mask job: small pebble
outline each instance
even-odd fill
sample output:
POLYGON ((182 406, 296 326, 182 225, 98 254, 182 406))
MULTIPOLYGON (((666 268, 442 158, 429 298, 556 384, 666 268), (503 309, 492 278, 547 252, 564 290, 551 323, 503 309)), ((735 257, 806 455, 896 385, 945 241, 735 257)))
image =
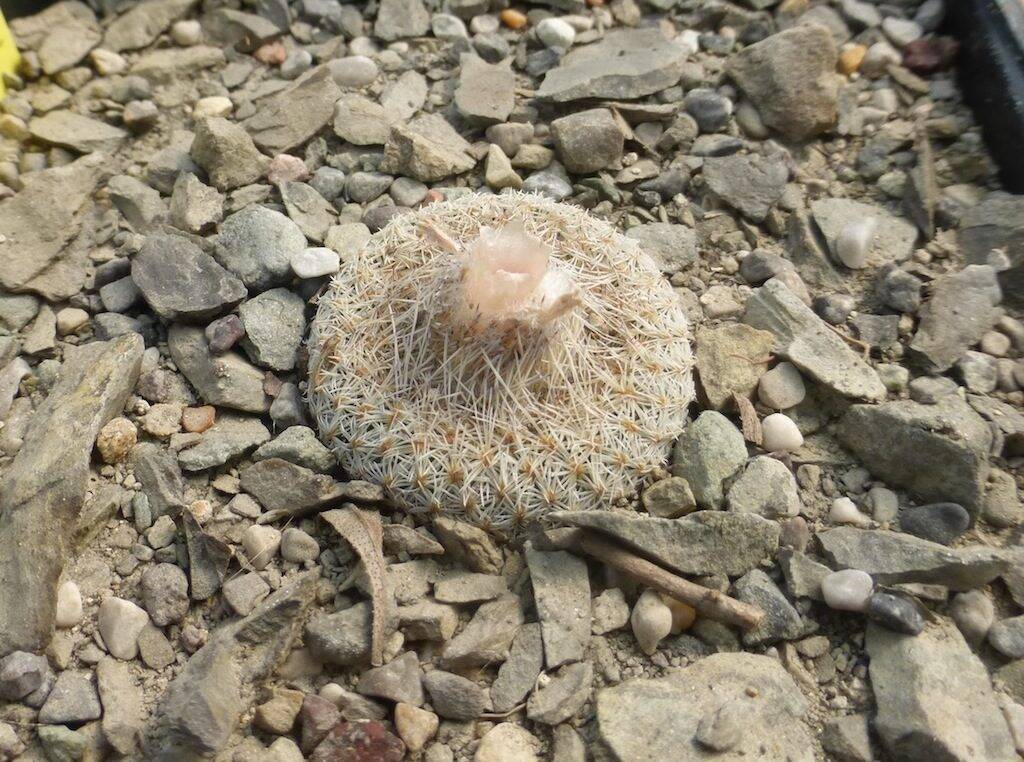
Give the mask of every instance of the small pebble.
POLYGON ((832 523, 843 524, 848 524, 858 526, 866 526, 870 524, 871 519, 860 511, 852 500, 846 497, 838 497, 833 502, 829 514, 829 518, 832 523))
POLYGON ((917 635, 924 629, 924 618, 917 606, 911 601, 903 597, 882 592, 872 595, 868 604, 867 614, 870 619, 888 629, 907 635, 917 635))
POLYGON ((671 609, 666 605, 657 591, 648 589, 644 591, 634 606, 630 619, 633 632, 642 651, 649 656, 655 653, 661 640, 670 634, 673 624, 673 617, 671 609))
POLYGON ((295 253, 290 260, 291 268, 297 277, 304 279, 320 277, 338 272, 340 268, 340 258, 338 253, 326 247, 311 247, 295 253))
POLYGON ((949 613, 967 641, 973 644, 979 643, 985 639, 995 620, 995 608, 993 602, 983 590, 973 590, 957 594, 950 605, 949 613))
POLYGON ((843 611, 862 612, 867 609, 874 585, 872 578, 865 572, 853 569, 832 572, 821 581, 822 593, 826 603, 830 608, 843 611))
POLYGON ((538 39, 546 46, 550 48, 567 49, 572 45, 576 35, 575 31, 569 23, 559 18, 545 18, 536 26, 535 33, 538 39))
POLYGON ((762 422, 762 432, 763 436, 762 447, 766 452, 796 452, 803 444, 803 437, 794 421, 783 413, 773 413, 765 418, 762 422))
POLYGON ((782 362, 761 376, 758 387, 758 398, 767 407, 779 410, 783 410, 796 406, 805 399, 806 389, 799 369, 794 365, 788 362, 782 362))
POLYGON ((183 47, 188 47, 196 45, 201 42, 203 37, 201 23, 196 20, 188 19, 190 20, 181 20, 174 23, 171 29, 171 37, 176 44, 183 47))
POLYGON ((83 617, 83 603, 79 587, 72 581, 68 580, 61 584, 57 592, 57 597, 55 617, 55 626, 63 629, 71 628, 80 622, 83 617))

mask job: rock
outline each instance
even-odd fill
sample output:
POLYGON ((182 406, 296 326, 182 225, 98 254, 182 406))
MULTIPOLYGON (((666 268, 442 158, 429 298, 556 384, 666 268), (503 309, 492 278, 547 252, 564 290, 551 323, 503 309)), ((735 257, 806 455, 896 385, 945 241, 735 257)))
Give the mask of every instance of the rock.
POLYGON ((291 87, 260 101, 260 106, 254 115, 242 122, 242 126, 248 131, 257 147, 269 154, 289 153, 307 141, 332 120, 335 104, 342 94, 331 75, 331 70, 324 66, 313 70, 310 74, 301 78, 291 87))
POLYGON ((697 244, 695 230, 682 225, 656 222, 630 227, 626 232, 626 236, 638 241, 642 251, 653 258, 658 267, 666 274, 672 274, 688 268, 697 261, 697 244))
POLYGON ((226 744, 242 715, 253 702, 260 682, 271 674, 290 651, 315 592, 318 571, 301 575, 279 589, 244 619, 219 627, 204 646, 195 653, 170 684, 157 705, 148 725, 143 750, 153 759, 169 762, 184 755, 211 756, 226 744))
POLYGON ((911 257, 917 238, 917 228, 905 219, 890 214, 882 208, 874 205, 841 198, 822 198, 812 202, 810 207, 815 223, 821 231, 833 256, 849 266, 840 255, 841 244, 851 241, 852 227, 873 220, 873 227, 865 241, 863 266, 877 267, 890 262, 901 262, 911 257))
POLYGON ((622 158, 624 137, 610 110, 596 108, 577 112, 554 120, 551 124, 551 131, 560 160, 571 173, 588 174, 614 165, 622 158))
POLYGON ((355 689, 361 694, 410 704, 417 707, 422 705, 424 701, 423 685, 421 681, 423 674, 416 653, 409 651, 382 666, 372 668, 363 673, 355 689))
MULTIPOLYGON (((52 301, 62 301, 79 292, 85 284, 85 267, 84 254, 71 245, 78 235, 87 212, 91 207, 89 203, 92 193, 109 173, 107 155, 95 154, 80 159, 67 165, 44 170, 23 176, 24 186, 15 196, 0 205, 0 227, 5 237, 0 243, 0 285, 12 292, 35 292, 52 301)), ((29 317, 12 305, 3 311, 11 313, 11 317, 28 323, 39 308, 33 306, 29 317)))
POLYGON ((379 71, 376 63, 370 58, 361 54, 333 59, 327 64, 335 83, 341 88, 360 88, 372 83, 378 77, 379 71))
POLYGON ((605 98, 615 100, 635 99, 671 87, 679 81, 689 51, 685 43, 678 39, 670 41, 656 28, 614 30, 608 32, 601 41, 574 49, 563 58, 558 66, 548 71, 536 94, 540 99, 561 102, 592 98, 605 98))
POLYGON ((796 295, 780 282, 770 281, 755 291, 747 301, 744 322, 758 328, 769 331, 775 335, 775 352, 820 383, 847 397, 877 402, 886 398, 887 392, 876 372, 817 317, 796 295))
MULTIPOLYGON (((958 233, 958 241, 967 261, 976 265, 986 265, 993 249, 1002 249, 1008 253, 1016 251, 1021 231, 1019 222, 1024 205, 1020 195, 1012 195, 1001 192, 990 193, 979 203, 968 208, 961 218, 958 233)), ((1019 294, 1024 278, 1024 264, 1019 255, 1010 254, 1010 267, 998 273, 999 281, 1008 300, 1019 305, 1021 301, 1019 294)), ((964 315, 969 315, 970 305, 960 303, 964 315)), ((973 319, 980 319, 984 315, 973 315, 973 319)), ((936 309, 937 317, 942 310, 936 309)))
POLYGON ((400 762, 405 756, 405 747, 401 740, 389 732, 382 723, 371 720, 358 720, 350 722, 340 722, 328 731, 326 736, 309 757, 310 762, 327 762, 344 759, 365 759, 383 762, 400 762))
POLYGON ((115 597, 109 597, 104 600, 100 607, 98 615, 98 625, 100 633, 109 652, 118 659, 129 660, 134 659, 137 654, 137 638, 142 629, 149 623, 150 619, 146 611, 130 601, 115 597))
POLYGON ((689 484, 685 478, 672 476, 656 482, 644 491, 642 497, 643 504, 648 513, 659 518, 675 518, 690 513, 696 509, 696 502, 689 484))
POLYGON ((813 24, 797 26, 770 36, 731 56, 725 70, 756 107, 764 123, 791 140, 802 140, 828 130, 837 121, 838 79, 835 74, 837 55, 835 44, 829 31, 824 27, 813 24))
POLYGON ((204 184, 191 172, 182 172, 174 183, 170 205, 170 220, 177 227, 190 233, 200 233, 211 228, 223 219, 224 196, 213 188, 204 184))
POLYGON ((1017 616, 1000 620, 992 625, 987 634, 989 644, 997 651, 1004 656, 1011 659, 1018 659, 1024 657, 1024 616, 1017 616))
POLYGON ((253 361, 272 370, 290 370, 295 367, 297 351, 305 329, 304 302, 299 296, 284 288, 277 288, 265 292, 243 303, 239 309, 239 315, 245 331, 242 346, 253 361))
POLYGON ((83 21, 72 21, 53 28, 40 45, 36 52, 41 66, 44 73, 51 76, 71 68, 82 61, 101 40, 101 35, 94 23, 83 21))
POLYGON ((461 676, 435 669, 423 676, 423 684, 429 694, 434 711, 443 718, 458 721, 468 721, 477 719, 486 709, 486 695, 484 690, 475 683, 461 676))
POLYGON ((518 174, 514 171, 508 158, 497 145, 491 145, 488 149, 485 168, 485 181, 490 188, 497 190, 508 188, 521 189, 523 182, 518 174))
POLYGON ((445 517, 440 517, 433 522, 434 533, 454 562, 468 566, 473 571, 484 573, 499 573, 502 567, 503 559, 501 551, 484 531, 470 524, 445 517))
POLYGON ((269 511, 277 511, 292 515, 300 515, 318 507, 323 507, 333 500, 345 499, 371 503, 379 502, 378 488, 364 489, 372 486, 364 482, 337 483, 329 476, 316 473, 278 458, 271 458, 259 462, 243 470, 240 477, 242 489, 254 497, 269 511))
POLYGON ((1019 499, 1015 481, 1012 475, 1004 471, 992 468, 989 473, 989 482, 985 500, 982 510, 982 515, 986 522, 994 526, 1002 528, 1015 526, 1019 525, 1024 518, 1024 506, 1019 499))
POLYGON ((919 310, 920 322, 909 347, 931 373, 940 373, 946 371, 993 326, 999 315, 998 305, 1002 297, 994 269, 986 265, 969 265, 959 272, 945 275, 932 282, 930 297, 919 310))
POLYGON ((291 732, 303 703, 305 694, 298 690, 280 689, 275 691, 271 699, 256 707, 254 718, 254 725, 267 732, 277 735, 286 735, 291 732))
POLYGON ((757 626, 743 633, 743 643, 750 646, 775 643, 780 640, 792 640, 804 633, 804 623, 799 613, 788 601, 771 579, 761 569, 753 569, 734 583, 734 594, 740 601, 759 607, 766 615, 757 626))
POLYGON ((177 566, 167 563, 161 563, 146 569, 142 574, 140 595, 146 610, 154 624, 161 627, 182 620, 189 611, 188 583, 184 572, 177 566))
POLYGON ((867 628, 866 647, 870 660, 869 671, 878 711, 874 726, 888 752, 897 758, 920 759, 937 754, 950 759, 1011 759, 1015 753, 1008 729, 996 702, 985 668, 968 647, 952 621, 937 617, 918 637, 906 637, 874 625, 867 628))
POLYGON ((41 651, 51 639, 55 617, 57 589, 66 558, 71 556, 70 540, 81 509, 89 477, 89 464, 94 442, 101 428, 122 409, 138 378, 143 349, 141 337, 132 335, 108 342, 95 342, 81 348, 66 347, 60 375, 47 399, 38 407, 20 450, 5 473, 0 490, 0 617, 0 656, 16 650, 41 651), (24 606, 24 600, 32 600, 33 606, 24 606))
POLYGON ((439 725, 438 716, 432 712, 404 703, 398 703, 395 708, 395 724, 398 734, 410 752, 415 753, 422 751, 425 746, 437 733, 439 725))
MULTIPOLYGON (((508 657, 498 670, 498 674, 490 689, 491 701, 495 712, 505 712, 520 704, 535 687, 537 679, 544 667, 544 655, 541 628, 538 623, 530 623, 522 626, 515 635, 508 657)), ((626 606, 626 617, 628 618, 628 606, 626 606)))
POLYGON ((103 734, 109 744, 120 754, 129 755, 136 751, 139 734, 145 723, 145 714, 141 691, 132 677, 128 665, 106 656, 96 666, 97 685, 103 711, 102 724, 103 734))
POLYGON ((796 683, 776 659, 747 653, 718 653, 700 660, 685 669, 663 678, 630 680, 601 690, 596 699, 598 733, 602 744, 618 759, 675 759, 681 754, 691 760, 722 759, 719 752, 698 743, 697 736, 704 722, 702 737, 708 738, 708 723, 718 724, 723 720, 714 718, 726 704, 737 703, 740 709, 729 708, 726 713, 743 712, 742 731, 731 747, 727 756, 738 758, 762 756, 767 759, 813 759, 811 734, 805 722, 807 703, 796 683))
POLYGON ((772 207, 783 194, 789 172, 784 162, 778 154, 770 156, 733 154, 721 157, 709 157, 704 160, 703 174, 707 185, 714 193, 753 222, 762 222, 772 207))
POLYGON ((46 725, 38 727, 39 740, 46 758, 58 762, 71 762, 85 757, 90 745, 89 740, 84 732, 75 731, 61 725, 55 726, 46 725))
POLYGON ((263 374, 237 354, 230 352, 217 356, 211 354, 201 329, 174 324, 168 331, 168 349, 176 365, 207 403, 254 413, 262 413, 268 410, 270 401, 263 388, 263 374))
POLYGON ((983 503, 992 434, 984 421, 967 403, 951 395, 929 405, 903 400, 875 406, 855 405, 843 416, 837 429, 838 438, 874 475, 891 485, 906 488, 919 499, 957 502, 975 516, 983 503))
POLYGON ((146 532, 146 541, 155 549, 159 549, 168 546, 173 542, 177 532, 177 528, 171 516, 165 515, 159 517, 146 532))
MULTIPOLYGON (((141 232, 146 231, 155 225, 165 222, 168 216, 168 208, 158 191, 135 178, 125 175, 117 175, 107 182, 107 195, 134 230, 141 232)), ((111 310, 115 310, 108 305, 111 310)))
POLYGON ((927 540, 945 545, 949 545, 968 528, 971 522, 970 514, 960 505, 953 503, 937 503, 926 505, 906 508, 899 513, 901 531, 927 540))
POLYGON ((924 617, 921 612, 922 606, 909 598, 884 592, 876 592, 871 597, 867 607, 868 618, 886 628, 907 635, 917 635, 923 630, 925 623, 924 617))
MULTIPOLYGON (((538 740, 525 729, 512 722, 501 722, 489 730, 481 739, 473 758, 473 762, 538 762, 539 758, 535 748, 539 746, 538 740)), ((556 19, 544 19, 551 21, 556 19)))
POLYGON ((286 285, 290 279, 292 258, 306 249, 306 239, 298 225, 280 212, 257 205, 252 205, 229 216, 222 224, 214 256, 221 265, 236 275, 252 291, 261 292, 273 287, 286 285))
POLYGON ((150 235, 132 262, 132 280, 138 287, 146 301, 158 315, 169 321, 204 322, 233 307, 246 297, 246 289, 241 281, 218 264, 213 258, 187 239, 170 235, 150 235))
POLYGON ((274 458, 280 458, 299 466, 321 473, 329 472, 335 464, 334 456, 317 438, 315 433, 307 426, 293 426, 286 429, 270 441, 260 446, 253 454, 253 460, 258 461, 274 458))
POLYGON ((485 665, 503 662, 508 656, 513 639, 523 622, 523 613, 518 599, 514 594, 509 594, 482 604, 464 629, 446 645, 442 653, 439 666, 446 669, 459 671, 485 665))
MULTIPOLYGON (((871 762, 875 757, 872 751, 867 715, 862 714, 854 714, 831 719, 824 724, 821 740, 823 748, 839 762, 871 762)), ((874 6, 866 6, 873 10, 874 6)))
POLYGON ((86 671, 65 670, 59 674, 53 687, 39 713, 39 721, 44 724, 79 724, 100 718, 102 711, 99 697, 90 673, 86 671))
POLYGON ((758 400, 767 407, 779 410, 786 410, 800 404, 806 396, 806 389, 799 369, 793 364, 786 362, 782 362, 762 375, 758 382, 758 400))
POLYGON ((972 644, 976 645, 985 639, 995 620, 995 609, 992 601, 983 590, 973 590, 955 595, 949 607, 949 614, 967 641, 972 644))
POLYGON ((137 430, 134 424, 126 418, 120 417, 109 420, 100 431, 96 440, 96 446, 105 463, 114 463, 124 460, 132 450, 137 440, 137 430))
POLYGON ((732 406, 732 395, 751 398, 765 365, 755 361, 769 354, 774 338, 771 333, 755 329, 741 323, 728 323, 720 326, 702 328, 696 335, 696 362, 703 389, 711 406, 717 410, 723 410, 732 406), (737 358, 750 358, 753 362, 737 362, 737 358))
POLYGON ((7 701, 18 701, 35 692, 41 687, 50 673, 50 669, 46 657, 22 651, 15 651, 0 659, 0 699, 7 701))
POLYGON ((315 539, 305 532, 295 527, 289 527, 282 532, 281 547, 281 555, 284 560, 294 563, 314 562, 319 556, 320 552, 320 546, 315 539))
POLYGON ((269 526, 251 525, 242 534, 241 543, 248 561, 256 570, 262 570, 271 562, 276 555, 281 543, 281 532, 275 528, 269 526))
POLYGON ((844 497, 838 497, 833 500, 829 513, 829 519, 832 523, 841 524, 848 524, 856 526, 868 526, 871 520, 868 516, 861 512, 857 506, 851 499, 844 497))
POLYGON ((386 145, 381 170, 398 175, 404 175, 426 183, 433 182, 471 170, 477 162, 468 154, 469 145, 442 116, 435 114, 424 114, 405 125, 393 126, 386 145))
POLYGON ((184 482, 177 460, 171 453, 155 444, 143 442, 132 448, 131 461, 132 469, 137 479, 141 484, 153 516, 157 518, 178 514, 183 506, 184 482))
POLYGON ((866 611, 874 586, 871 576, 862 571, 855 569, 846 569, 840 571, 832 572, 821 581, 821 589, 824 600, 829 607, 835 610, 861 612, 866 611))
POLYGON ((388 42, 407 37, 420 37, 425 35, 430 28, 430 16, 421 0, 383 0, 379 8, 373 30, 376 37, 388 42))
POLYGON ((207 117, 196 123, 194 140, 191 146, 190 155, 197 165, 206 171, 212 184, 220 191, 229 191, 258 181, 267 171, 270 160, 259 152, 249 134, 241 127, 220 117, 207 117))
POLYGON ((470 123, 485 126, 506 121, 515 104, 515 79, 509 60, 491 65, 475 54, 465 54, 460 57, 459 82, 454 94, 454 104, 459 113, 470 123))
POLYGON ((733 511, 758 514, 767 518, 773 518, 798 515, 803 506, 799 494, 795 478, 784 464, 772 457, 759 456, 750 460, 746 468, 730 487, 727 498, 728 510, 733 511))
POLYGON ((673 621, 672 612, 655 590, 649 589, 643 592, 634 606, 630 616, 630 622, 633 633, 641 650, 649 656, 655 655, 660 642, 671 633, 673 621))
POLYGON ((338 707, 326 696, 320 696, 309 694, 304 697, 299 714, 299 722, 301 726, 301 748, 307 753, 316 747, 326 736, 330 729, 336 725, 341 719, 341 714, 338 707))
POLYGON ((339 254, 329 248, 319 247, 306 249, 293 255, 291 261, 291 267, 296 276, 303 279, 317 278, 337 272, 340 268, 339 254))
POLYGON ((317 658, 327 663, 344 666, 355 664, 368 659, 370 648, 370 627, 371 617, 369 603, 361 602, 344 610, 328 615, 318 615, 311 620, 306 629, 306 644, 317 658))
POLYGON ((83 605, 81 593, 77 585, 72 580, 67 580, 57 589, 57 600, 55 614, 55 627, 64 629, 73 627, 83 619, 83 605))
POLYGON ((323 242, 328 231, 337 219, 336 211, 320 194, 309 185, 299 182, 284 182, 279 185, 281 196, 289 216, 309 239, 318 243, 323 242))
POLYGON ((550 671, 565 663, 582 660, 585 648, 590 639, 590 587, 586 563, 581 559, 565 551, 544 552, 532 549, 525 551, 533 589, 534 598, 542 629, 546 665, 550 671))
POLYGON ((103 152, 108 153, 115 151, 128 136, 127 132, 98 120, 65 110, 55 110, 29 120, 28 129, 33 139, 46 144, 68 149, 81 153, 103 152))
POLYGON ((23 353, 29 355, 41 355, 45 356, 52 355, 56 345, 56 321, 55 314, 49 306, 44 305, 33 322, 25 330, 22 345, 23 353))
POLYGON ((773 413, 765 418, 762 422, 762 448, 769 452, 794 452, 802 447, 804 439, 796 423, 789 417, 782 413, 773 413))
POLYGON ((270 586, 254 571, 249 573, 234 577, 224 582, 223 587, 224 600, 237 615, 248 616, 271 592, 270 586))
POLYGON ((146 165, 146 180, 154 188, 165 194, 171 194, 178 176, 183 173, 199 174, 202 170, 193 160, 190 151, 195 137, 193 133, 185 131, 177 131, 172 134, 170 144, 153 154, 146 165))
POLYGON ((787 547, 781 549, 779 555, 779 563, 786 582, 787 590, 793 598, 809 598, 820 601, 824 600, 821 585, 824 579, 832 573, 831 569, 805 555, 799 551, 787 547))
POLYGON ((673 450, 671 471, 673 475, 684 478, 688 481, 698 505, 705 508, 719 508, 724 500, 723 483, 734 475, 746 461, 747 455, 746 446, 742 435, 726 417, 714 411, 705 411, 679 436, 673 450))
POLYGON ((773 557, 777 549, 780 529, 776 523, 752 514, 714 511, 701 511, 676 519, 648 518, 619 512, 596 511, 592 512, 556 512, 550 517, 554 522, 601 532, 659 563, 685 575, 725 574, 729 576, 738 576, 746 573, 767 558, 773 557))
MULTIPOLYGON (((104 47, 116 52, 145 48, 152 43, 176 21, 186 15, 196 4, 196 0, 150 0, 131 7, 126 13, 115 18, 106 30, 103 41, 104 47)), ((198 44, 197 39, 191 44, 198 44)))
POLYGON ((223 465, 239 457, 270 439, 270 433, 258 419, 226 413, 210 428, 205 431, 201 440, 195 445, 178 453, 178 462, 185 471, 199 471, 223 465))
POLYGON ((888 531, 840 527, 818 533, 817 538, 828 560, 836 567, 861 569, 880 584, 920 583, 943 585, 957 591, 974 589, 987 583, 1005 571, 1008 564, 995 551, 978 546, 952 550, 941 545, 904 534, 888 531))
POLYGON ((588 661, 565 665, 550 676, 550 680, 531 695, 527 703, 527 715, 530 720, 546 725, 556 725, 569 719, 577 713, 592 695, 593 667, 588 661))
POLYGON ((379 104, 364 97, 356 95, 346 95, 336 102, 333 120, 333 128, 336 135, 343 140, 356 145, 382 145, 387 142, 391 124, 397 121, 394 116, 379 104))

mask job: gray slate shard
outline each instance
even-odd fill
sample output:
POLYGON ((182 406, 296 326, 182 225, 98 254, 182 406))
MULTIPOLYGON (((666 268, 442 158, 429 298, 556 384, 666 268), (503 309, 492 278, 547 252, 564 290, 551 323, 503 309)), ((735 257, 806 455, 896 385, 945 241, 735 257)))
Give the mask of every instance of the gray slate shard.
POLYGON ((216 356, 210 352, 203 330, 199 328, 175 324, 168 330, 168 348, 174 362, 206 403, 254 413, 264 413, 269 409, 271 400, 263 388, 264 374, 233 351, 216 356))
POLYGON ((753 759, 811 762, 816 759, 816 743, 805 721, 807 702, 797 685, 777 659, 746 653, 717 653, 667 677, 631 680, 602 690, 595 697, 599 740, 611 760, 730 760, 753 759), (738 701, 744 713, 744 725, 734 745, 725 754, 707 747, 695 740, 704 717, 718 712, 725 703, 738 701))
POLYGON ((979 546, 954 549, 909 535, 892 531, 859 529, 852 527, 838 527, 817 534, 817 539, 827 559, 837 569, 856 569, 866 572, 879 584, 920 583, 942 585, 957 591, 970 590, 986 584, 1008 570, 1010 564, 995 550, 979 546))
POLYGON ((993 249, 1003 249, 1010 261, 1011 267, 999 274, 999 279, 1008 300, 1018 305, 1024 302, 1024 196, 997 192, 988 195, 985 200, 964 212, 960 224, 958 240, 967 261, 974 264, 986 264, 993 249))
POLYGON ((839 441, 848 449, 875 475, 891 485, 906 488, 920 500, 931 502, 957 502, 976 515, 983 503, 989 467, 988 457, 992 444, 992 432, 984 420, 962 399, 954 395, 941 398, 935 404, 925 405, 909 400, 901 400, 874 406, 858 405, 850 407, 841 420, 836 431, 839 441))
POLYGON ((132 279, 153 311, 168 321, 205 322, 240 303, 247 294, 245 284, 190 241, 178 235, 149 235, 132 264, 132 279))
POLYGON ((778 547, 780 529, 777 523, 752 514, 711 511, 701 511, 676 519, 651 518, 610 511, 589 511, 585 512, 556 512, 549 517, 556 523, 594 530, 618 540, 642 555, 682 574, 693 575, 723 574, 736 576, 744 574, 765 560, 774 557, 778 547))
POLYGON ((487 125, 504 122, 508 117, 515 104, 515 77, 508 60, 495 64, 488 63, 475 54, 466 54, 461 57, 459 83, 454 95, 454 103, 460 114, 474 124, 487 125))
POLYGON ((148 0, 131 7, 127 12, 115 18, 107 28, 103 41, 103 47, 115 52, 141 49, 152 43, 178 19, 186 15, 196 4, 198 0, 148 0))
POLYGON ((0 658, 15 650, 39 652, 46 647, 53 633, 57 588, 87 487, 91 454, 98 431, 112 418, 121 413, 139 375, 143 350, 142 338, 134 333, 109 342, 96 342, 77 348, 67 347, 59 379, 34 416, 22 446, 0 484, 0 658))
POLYGON ((411 177, 422 182, 433 182, 468 171, 477 164, 468 152, 470 145, 440 114, 424 114, 405 125, 393 125, 385 149, 381 170, 389 173, 411 177))
POLYGON ((69 111, 50 111, 42 116, 31 119, 28 125, 29 131, 36 140, 47 144, 69 149, 82 153, 91 153, 97 151, 109 153, 117 149, 128 136, 127 132, 104 122, 69 111))
POLYGON ((385 41, 389 42, 403 38, 424 36, 430 30, 430 14, 421 0, 382 0, 378 7, 378 11, 374 27, 375 36, 385 41))
POLYGON ((1012 738, 992 688, 987 670, 971 650, 953 621, 940 617, 928 625, 920 635, 909 637, 870 623, 866 635, 866 649, 870 659, 869 671, 877 709, 874 727, 892 758, 911 762, 989 760, 993 762, 1017 759, 1012 738))
POLYGON ((323 66, 315 69, 290 88, 260 101, 255 114, 242 122, 242 126, 249 132, 257 146, 263 151, 270 154, 289 152, 305 143, 332 120, 335 102, 341 97, 341 92, 331 76, 329 68, 323 66))
POLYGON ((566 551, 545 552, 529 548, 526 553, 535 602, 542 629, 546 665, 549 670, 570 662, 583 660, 584 650, 590 639, 591 621, 590 587, 586 561, 566 551))
POLYGON ((242 620, 216 629, 206 645, 196 652, 167 688, 150 719, 143 748, 149 758, 165 762, 214 756, 228 741, 243 714, 254 702, 261 684, 287 657, 300 631, 306 613, 315 596, 318 569, 301 575, 279 589, 242 620))
POLYGON ((697 261, 697 248, 696 231, 683 225, 657 222, 632 227, 625 232, 627 237, 637 240, 642 251, 650 256, 662 272, 673 274, 692 265, 697 261))
POLYGON ((270 440, 271 434, 257 418, 226 413, 219 417, 213 426, 203 433, 201 442, 180 452, 178 458, 181 467, 187 471, 199 471, 223 465, 270 440))
POLYGON ((783 194, 790 173, 785 162, 780 155, 765 156, 754 154, 748 155, 735 154, 728 156, 704 158, 703 175, 708 187, 723 200, 753 222, 762 222, 770 210, 783 194))
POLYGON ((770 281, 754 292, 747 302, 743 321, 755 327, 772 332, 776 338, 775 353, 791 362, 820 383, 847 397, 872 401, 884 400, 887 395, 885 387, 875 371, 865 362, 791 291, 782 282, 770 281))
POLYGON ((600 42, 572 49, 562 60, 560 65, 547 73, 537 93, 539 99, 561 102, 590 98, 633 99, 671 87, 679 81, 688 53, 687 48, 679 42, 667 40, 658 28, 611 30, 600 42))
POLYGON ((919 310, 920 322, 910 346, 911 351, 919 358, 929 372, 939 374, 949 369, 993 326, 1001 313, 998 307, 1002 296, 995 270, 987 265, 969 265, 959 272, 937 278, 931 285, 931 295, 919 310))
POLYGON ((166 515, 173 517, 178 515, 184 505, 184 481, 178 462, 170 451, 152 442, 141 442, 132 449, 131 460, 133 473, 142 486, 143 492, 148 499, 153 519, 166 515))

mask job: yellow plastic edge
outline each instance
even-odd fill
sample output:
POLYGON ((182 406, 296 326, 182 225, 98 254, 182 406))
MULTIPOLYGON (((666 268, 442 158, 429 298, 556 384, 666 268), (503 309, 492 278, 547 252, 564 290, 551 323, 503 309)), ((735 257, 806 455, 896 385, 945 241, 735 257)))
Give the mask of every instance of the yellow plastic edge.
MULTIPOLYGON (((15 74, 20 62, 20 54, 15 44, 14 39, 6 22, 3 15, 2 10, 0 10, 0 74, 8 73, 15 74)), ((3 98, 5 94, 5 87, 2 76, 0 78, 0 98, 3 98)))

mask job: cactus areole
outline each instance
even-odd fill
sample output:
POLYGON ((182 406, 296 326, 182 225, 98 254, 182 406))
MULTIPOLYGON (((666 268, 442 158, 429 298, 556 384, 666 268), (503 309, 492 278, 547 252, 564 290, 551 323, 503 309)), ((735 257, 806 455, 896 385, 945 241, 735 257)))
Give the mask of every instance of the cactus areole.
POLYGON ((632 241, 579 208, 524 194, 466 196, 396 218, 342 268, 321 298, 311 332, 308 401, 322 436, 350 476, 380 483, 395 504, 411 512, 449 515, 510 536, 554 510, 594 510, 634 496, 646 478, 663 465, 673 441, 684 426, 693 391, 688 324, 679 301, 651 259, 632 241))

